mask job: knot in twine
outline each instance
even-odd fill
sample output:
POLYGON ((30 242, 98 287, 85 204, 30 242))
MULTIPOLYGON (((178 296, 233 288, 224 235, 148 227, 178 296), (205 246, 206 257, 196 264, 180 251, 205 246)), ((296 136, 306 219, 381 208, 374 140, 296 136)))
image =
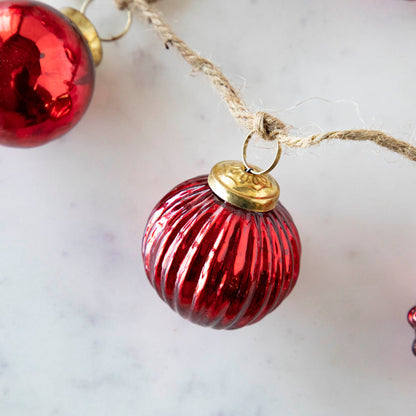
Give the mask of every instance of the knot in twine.
POLYGON ((324 141, 333 140, 370 141, 393 152, 397 153, 411 160, 416 162, 416 148, 408 143, 392 137, 381 131, 361 129, 328 132, 305 137, 289 136, 289 126, 278 118, 268 113, 261 111, 254 113, 249 110, 238 90, 234 88, 218 67, 192 50, 184 41, 179 38, 167 23, 156 7, 150 4, 159 0, 114 0, 120 9, 128 9, 138 11, 144 19, 151 24, 162 40, 167 49, 174 48, 191 67, 194 73, 201 72, 206 75, 225 102, 234 118, 244 127, 259 134, 264 140, 277 140, 282 146, 306 148, 318 144, 324 141))
POLYGON ((287 131, 288 129, 284 122, 263 111, 259 111, 254 114, 253 123, 253 127, 252 131, 258 135, 263 139, 269 141, 276 140, 282 142, 284 136, 287 136, 287 131))
MULTIPOLYGON (((132 3, 134 3, 134 0, 116 0, 114 1, 116 4, 118 9, 120 10, 131 9, 132 7, 132 3)), ((159 0, 145 0, 148 4, 154 3, 159 0)))

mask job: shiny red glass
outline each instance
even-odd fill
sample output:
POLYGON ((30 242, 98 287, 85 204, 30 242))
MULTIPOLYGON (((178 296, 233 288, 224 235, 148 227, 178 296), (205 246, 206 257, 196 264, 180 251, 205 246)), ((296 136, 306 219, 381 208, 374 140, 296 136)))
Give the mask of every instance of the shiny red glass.
POLYGON ((292 290, 298 278, 300 262, 301 244, 297 230, 290 215, 280 203, 274 210, 266 213, 255 213, 236 208, 218 198, 209 188, 206 176, 201 176, 182 183, 165 196, 155 207, 149 218, 143 239, 142 251, 147 277, 161 298, 183 317, 197 324, 218 329, 236 329, 256 322, 275 309, 292 290))
POLYGON ((0 1, 0 144, 17 147, 29 147, 41 145, 65 133, 77 123, 85 112, 91 99, 94 87, 95 73, 94 65, 89 48, 80 32, 64 15, 48 6, 34 1, 0 1))
MULTIPOLYGON (((408 313, 408 321, 409 323, 415 331, 416 333, 416 307, 415 305, 408 313)), ((415 356, 416 356, 416 339, 415 339, 412 346, 412 351, 415 356)))

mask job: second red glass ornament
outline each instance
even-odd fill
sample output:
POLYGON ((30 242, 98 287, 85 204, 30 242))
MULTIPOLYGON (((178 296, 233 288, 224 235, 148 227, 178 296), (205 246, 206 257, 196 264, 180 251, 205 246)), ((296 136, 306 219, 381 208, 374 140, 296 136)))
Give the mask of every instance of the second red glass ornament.
POLYGON ((301 244, 297 230, 290 215, 279 201, 279 186, 269 174, 259 175, 247 169, 242 162, 226 161, 215 165, 209 176, 201 176, 184 182, 177 186, 158 203, 151 214, 143 237, 142 250, 145 270, 150 282, 162 299, 179 314, 195 323, 219 329, 234 329, 255 323, 271 312, 289 295, 297 280, 300 266, 301 244))

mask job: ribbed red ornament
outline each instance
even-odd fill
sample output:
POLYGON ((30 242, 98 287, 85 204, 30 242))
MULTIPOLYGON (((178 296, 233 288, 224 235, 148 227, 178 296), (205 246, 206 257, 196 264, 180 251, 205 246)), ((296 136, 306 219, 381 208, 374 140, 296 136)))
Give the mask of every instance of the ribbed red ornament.
POLYGON ((292 290, 298 278, 301 249, 299 235, 290 215, 280 203, 271 211, 264 213, 252 212, 237 208, 219 199, 211 190, 207 182, 207 176, 201 176, 182 183, 165 196, 154 209, 149 218, 143 239, 142 252, 147 276, 161 298, 183 317, 197 324, 218 329, 236 329, 256 322, 275 309, 292 290))
POLYGON ((80 32, 63 14, 44 4, 33 1, 0 1, 0 144, 16 147, 29 147, 41 145, 65 133, 78 122, 88 107, 93 92, 95 75, 94 63, 88 45, 80 32))

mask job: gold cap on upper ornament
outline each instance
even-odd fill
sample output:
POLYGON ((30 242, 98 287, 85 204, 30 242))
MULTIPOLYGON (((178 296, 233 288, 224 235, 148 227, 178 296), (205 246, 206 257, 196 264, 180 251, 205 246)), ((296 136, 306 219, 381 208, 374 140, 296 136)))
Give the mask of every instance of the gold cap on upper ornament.
MULTIPOLYGON (((273 210, 277 205, 280 194, 280 189, 278 184, 274 178, 268 174, 255 174, 250 172, 241 161, 223 161, 216 164, 212 169, 208 178, 208 183, 212 191, 221 199, 235 206, 249 211, 260 212, 265 212, 273 210)), ((253 166, 253 169, 257 170, 257 168, 253 166)))
POLYGON ((84 37, 90 49, 94 62, 95 66, 97 66, 102 62, 103 53, 101 41, 99 36, 94 26, 91 22, 83 13, 83 12, 70 7, 66 7, 59 10, 77 27, 84 37))

